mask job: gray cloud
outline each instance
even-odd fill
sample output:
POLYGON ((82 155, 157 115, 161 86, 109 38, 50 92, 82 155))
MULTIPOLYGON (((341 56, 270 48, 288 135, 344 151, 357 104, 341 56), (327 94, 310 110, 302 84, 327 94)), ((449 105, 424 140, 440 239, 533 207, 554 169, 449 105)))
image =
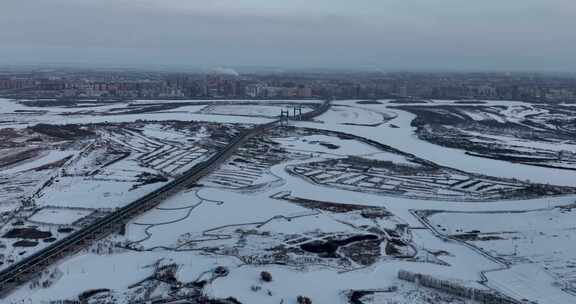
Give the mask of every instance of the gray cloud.
POLYGON ((572 29, 576 24, 576 2, 572 0, 489 0, 477 1, 445 0, 368 0, 360 1, 326 0, 306 1, 300 0, 81 0, 1 0, 0 8, 0 64, 59 63, 105 65, 184 65, 188 66, 257 65, 288 67, 306 67, 420 69, 521 69, 576 70, 572 54, 576 49, 572 29))

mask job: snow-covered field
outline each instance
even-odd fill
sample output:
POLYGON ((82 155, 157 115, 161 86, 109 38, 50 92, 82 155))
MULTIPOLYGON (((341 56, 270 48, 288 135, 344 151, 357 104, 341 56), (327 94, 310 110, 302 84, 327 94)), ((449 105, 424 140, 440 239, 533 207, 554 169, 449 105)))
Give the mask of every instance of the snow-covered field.
POLYGON ((269 118, 242 116, 228 116, 205 114, 201 113, 208 103, 217 101, 185 101, 174 103, 169 107, 156 107, 157 102, 135 102, 132 107, 129 103, 97 104, 99 103, 90 104, 86 107, 54 106, 34 106, 30 107, 15 101, 0 98, 0 128, 25 128, 40 123, 63 124, 115 123, 128 122, 134 122, 138 120, 174 120, 189 121, 193 120, 200 121, 228 123, 261 123, 270 122, 269 118))
MULTIPOLYGON (((225 115, 240 116, 251 116, 258 117, 273 118, 281 115, 281 111, 288 111, 292 116, 294 112, 294 107, 290 105, 235 105, 231 104, 229 105, 212 105, 205 108, 200 112, 207 114, 225 115)), ((302 114, 307 113, 313 109, 307 106, 302 106, 302 114)))
POLYGON ((504 261, 506 266, 501 272, 489 273, 488 277, 494 280, 493 284, 510 291, 512 295, 520 299, 525 298, 537 300, 541 303, 567 303, 574 299, 568 292, 573 294, 576 287, 576 273, 573 269, 576 264, 576 246, 573 246, 574 232, 574 218, 572 210, 573 206, 568 206, 521 212, 489 212, 479 213, 441 212, 430 215, 427 219, 435 228, 443 234, 468 243, 504 261), (549 289, 551 293, 534 292, 529 290, 540 290, 549 289), (558 290, 554 291, 554 287, 563 289, 567 292, 558 290), (525 292, 530 293, 528 297, 525 292))
POLYGON ((338 105, 333 107, 320 117, 315 119, 316 121, 320 121, 331 124, 351 125, 370 126, 378 126, 389 120, 395 116, 395 113, 389 111, 383 112, 363 108, 359 106, 338 105))
POLYGON ((33 222, 44 223, 59 225, 71 225, 75 222, 93 213, 93 211, 84 209, 77 209, 53 208, 47 207, 49 208, 43 208, 33 214, 28 220, 33 222))
MULTIPOLYGON (((49 268, 38 280, 18 288, 3 302, 46 303, 51 300, 77 299, 80 293, 103 288, 98 296, 107 301, 89 303, 131 303, 186 295, 191 299, 232 297, 242 304, 273 303, 295 304, 298 296, 308 297, 315 303, 351 303, 351 291, 373 291, 361 301, 377 304, 471 303, 442 291, 424 288, 396 278, 401 269, 454 281, 465 286, 491 290, 518 299, 529 299, 542 304, 573 303, 576 299, 572 290, 576 285, 573 205, 576 199, 570 187, 576 187, 576 171, 476 157, 465 152, 419 139, 411 123, 418 116, 384 100, 374 104, 348 100, 333 102, 336 106, 312 122, 290 122, 291 128, 277 128, 249 141, 217 170, 202 179, 197 186, 185 190, 126 224, 124 235, 114 235, 49 268), (506 196, 508 190, 531 189, 530 196, 506 196), (271 273, 270 283, 261 278, 263 271, 271 273), (533 187, 534 183, 550 184, 551 188, 533 187), (385 192, 370 190, 390 186, 385 192)), ((277 105, 192 105, 181 101, 174 108, 129 115, 126 105, 104 105, 99 112, 115 112, 119 115, 82 114, 65 117, 68 122, 117 122, 97 129, 98 139, 79 139, 64 149, 41 153, 19 164, 6 166, 5 177, 41 174, 29 189, 40 189, 32 204, 38 209, 25 211, 23 218, 11 218, 11 211, 20 205, 5 203, 2 234, 19 225, 52 232, 56 239, 66 234, 56 230, 63 227, 78 229, 86 221, 125 204, 149 192, 205 158, 239 131, 229 123, 241 122, 262 123, 279 114, 277 105), (33 169, 62 160, 68 160, 57 167, 37 172, 33 169), (135 123, 142 118, 173 122, 135 123), (45 188, 38 188, 44 181, 52 181, 45 188), (190 120, 205 121, 186 126, 190 120)), ((481 106, 494 108, 496 112, 470 110, 460 114, 473 122, 487 121, 525 123, 526 118, 553 113, 521 102, 487 101, 481 106)), ((32 108, 2 100, 9 106, 1 110, 21 128, 37 122, 54 121, 62 107, 32 108), (19 119, 22 109, 42 111, 19 119)), ((491 139, 529 148, 546 143, 509 136, 491 139)), ((13 248, 14 238, 2 239, 10 259, 19 256, 20 247, 13 248)), ((430 101, 426 107, 463 106, 451 101, 430 101)), ((137 101, 138 107, 152 107, 162 101, 137 101)), ((34 250, 47 246, 40 237, 34 250)), ((8 188, 0 183, 0 194, 8 188)))
POLYGON ((285 137, 273 140, 279 143, 288 150, 292 150, 317 154, 331 154, 339 156, 357 155, 364 154, 372 154, 379 153, 380 151, 370 146, 351 140, 342 140, 334 136, 320 135, 309 135, 307 136, 285 137))
POLYGON ((71 151, 50 151, 45 154, 34 160, 25 162, 18 163, 18 165, 11 168, 7 169, 1 171, 2 174, 14 174, 23 172, 47 165, 64 159, 75 154, 71 151))

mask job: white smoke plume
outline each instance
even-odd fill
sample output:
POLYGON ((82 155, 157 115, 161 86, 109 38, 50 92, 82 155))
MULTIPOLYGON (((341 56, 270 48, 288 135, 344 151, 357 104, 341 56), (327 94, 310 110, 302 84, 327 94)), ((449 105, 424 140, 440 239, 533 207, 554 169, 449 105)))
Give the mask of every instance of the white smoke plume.
POLYGON ((240 74, 235 70, 231 68, 219 67, 212 69, 212 73, 222 75, 235 76, 239 76, 240 74))

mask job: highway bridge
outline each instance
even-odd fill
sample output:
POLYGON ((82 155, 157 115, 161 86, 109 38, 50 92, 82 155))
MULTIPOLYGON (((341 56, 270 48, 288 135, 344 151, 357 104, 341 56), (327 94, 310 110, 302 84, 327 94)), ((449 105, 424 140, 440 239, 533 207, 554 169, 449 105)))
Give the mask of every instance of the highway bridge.
MULTIPOLYGON (((0 299, 6 295, 15 288, 41 272, 44 268, 65 257, 71 255, 89 246, 98 240, 120 230, 129 220, 155 207, 172 195, 194 184, 222 164, 242 145, 252 138, 280 124, 280 120, 276 120, 269 123, 257 126, 249 130, 244 131, 233 139, 229 144, 206 161, 195 166, 171 182, 121 208, 107 216, 97 220, 85 228, 81 229, 22 260, 12 265, 0 272, 0 299)), ((327 111, 330 107, 330 101, 325 101, 316 109, 305 114, 304 119, 311 119, 327 111)))

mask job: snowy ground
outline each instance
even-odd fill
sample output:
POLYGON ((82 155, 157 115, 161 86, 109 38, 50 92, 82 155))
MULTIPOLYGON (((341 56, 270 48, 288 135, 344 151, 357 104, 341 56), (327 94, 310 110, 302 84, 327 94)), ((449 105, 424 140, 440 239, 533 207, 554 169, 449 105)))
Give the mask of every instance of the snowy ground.
POLYGON ((546 166, 568 170, 574 170, 576 166, 576 156, 572 153, 576 148, 576 143, 573 139, 575 134, 576 127, 571 118, 576 114, 571 107, 527 104, 522 105, 503 103, 499 105, 494 104, 480 105, 451 105, 401 106, 397 108, 417 115, 416 125, 419 138, 440 145, 464 150, 477 157, 485 157, 506 160, 512 162, 535 166, 546 166))
POLYGON ((525 291, 548 289, 556 292, 531 294, 528 298, 536 300, 542 303, 564 303, 574 298, 567 292, 574 294, 576 286, 576 273, 573 269, 576 265, 576 246, 571 245, 575 236, 573 231, 575 227, 572 206, 521 212, 500 212, 466 213, 453 212, 432 214, 426 219, 440 232, 455 239, 464 241, 504 261, 509 268, 501 272, 492 273, 488 275, 490 281, 494 280, 494 284, 510 290, 512 294, 521 299, 527 297, 525 291), (557 288, 563 288, 566 292, 562 292, 557 288))
MULTIPOLYGON (((379 111, 391 111, 397 114, 397 117, 378 127, 360 126, 348 126, 344 128, 339 124, 324 123, 324 124, 301 122, 298 126, 337 131, 343 130, 347 133, 356 134, 385 144, 400 150, 434 162, 441 165, 469 172, 498 177, 515 178, 521 180, 529 180, 540 183, 548 183, 559 185, 573 186, 576 179, 576 171, 558 170, 553 168, 537 167, 522 164, 490 159, 475 157, 467 154, 461 150, 440 146, 418 139, 414 133, 415 129, 410 123, 415 119, 416 115, 400 110, 388 108, 398 104, 388 104, 388 101, 381 101, 381 104, 362 104, 362 107, 379 111)), ((487 104, 499 105, 506 104, 525 104, 520 102, 491 101, 487 104)), ((348 105, 355 105, 358 101, 339 101, 335 104, 348 105)), ((426 103, 427 106, 452 104, 452 102, 447 102, 426 103)), ((321 115, 318 119, 322 119, 321 115)))
POLYGON ((317 121, 321 121, 325 123, 347 125, 372 126, 378 126, 391 119, 396 115, 394 113, 389 111, 383 112, 363 108, 360 106, 337 105, 332 107, 321 117, 314 119, 317 121))
POLYGON ((59 225, 71 225, 76 221, 81 219, 93 213, 93 211, 84 209, 75 209, 53 208, 47 207, 49 208, 43 208, 34 213, 28 220, 29 221, 40 223, 45 223, 59 225))
MULTIPOLYGON (((290 105, 284 105, 280 104, 276 105, 235 105, 232 104, 228 105, 212 105, 205 108, 200 113, 222 115, 245 116, 263 117, 268 118, 272 118, 280 116, 282 111, 288 111, 292 116, 294 112, 294 107, 290 105)), ((302 114, 309 112, 313 109, 305 105, 302 108, 302 114)))
MULTIPOLYGON (((98 218, 143 196, 207 159, 239 132, 242 126, 228 124, 185 122, 175 120, 165 121, 156 116, 155 122, 138 121, 126 123, 52 127, 48 125, 18 129, 2 129, 0 133, 3 149, 0 158, 0 269, 7 267, 56 241, 70 232, 89 224, 98 218)), ((58 113, 61 108, 44 108, 43 114, 37 114, 48 121, 50 109, 58 113)), ((23 105, 8 103, 21 113, 23 105)))
POLYGON ((175 120, 188 121, 193 120, 200 121, 230 123, 261 123, 270 122, 269 118, 242 116, 229 116, 205 114, 200 113, 208 103, 213 103, 218 101, 198 101, 178 102, 174 103, 162 101, 161 104, 170 103, 174 105, 167 107, 157 107, 155 102, 151 105, 149 101, 143 102, 128 103, 98 104, 90 104, 87 108, 68 107, 70 106, 29 107, 12 100, 0 99, 0 127, 7 128, 23 128, 40 123, 63 124, 76 124, 134 122, 138 120, 175 120))
MULTIPOLYGON (((115 303, 137 303, 132 300, 169 295, 170 285, 149 282, 157 264, 177 264, 175 279, 185 285, 206 281, 200 292, 211 298, 235 297, 240 303, 295 303, 298 295, 310 297, 314 303, 349 303, 348 295, 351 290, 379 290, 364 299, 366 304, 465 303, 462 299, 440 292, 421 288, 397 279, 397 272, 402 269, 455 281, 470 287, 489 288, 515 298, 534 300, 541 304, 572 303, 576 297, 569 293, 575 282, 574 212, 572 208, 576 195, 518 197, 471 202, 462 198, 422 197, 367 190, 369 183, 383 185, 383 180, 374 180, 374 166, 387 166, 386 175, 395 166, 423 170, 433 162, 452 173, 467 174, 481 180, 464 179, 455 185, 471 192, 489 188, 487 183, 525 186, 524 180, 562 186, 576 186, 575 171, 547 168, 471 156, 461 150, 444 147, 418 139, 411 124, 416 115, 391 107, 399 105, 382 100, 379 104, 337 100, 335 108, 311 122, 291 123, 300 129, 276 129, 262 138, 252 139, 218 170, 201 180, 198 186, 175 195, 156 208, 128 222, 125 235, 111 236, 85 251, 49 268, 48 273, 58 274, 48 288, 23 286, 6 299, 6 303, 22 301, 41 303, 51 300, 73 299, 89 289, 104 288, 115 303), (354 188, 333 186, 297 176, 291 168, 309 167, 315 163, 331 164, 312 175, 322 179, 331 171, 354 176, 354 188), (322 245, 330 243, 339 246, 331 255, 303 245, 322 245), (342 133, 367 139, 390 147, 385 149, 342 133), (272 282, 265 282, 259 278, 262 271, 271 272, 272 282), (225 266, 228 272, 222 277, 213 275, 218 266, 225 266), (359 158, 370 164, 364 172, 359 172, 359 158), (367 239, 346 243, 351 237, 363 237, 367 239), (348 161, 353 167, 340 167, 348 161)), ((133 127, 102 131, 104 142, 111 142, 119 152, 131 151, 131 156, 103 168, 91 165, 90 157, 71 163, 64 174, 60 173, 53 189, 38 198, 38 203, 47 207, 29 216, 27 221, 43 223, 48 219, 65 226, 91 216, 90 212, 68 207, 111 208, 150 191, 160 184, 143 185, 134 191, 125 185, 134 185, 134 172, 158 173, 180 156, 193 155, 198 151, 185 145, 199 145, 210 152, 209 129, 198 128, 189 133, 161 124, 147 124, 134 133, 133 127), (95 176, 79 176, 99 169, 95 176), (82 193, 94 193, 94 199, 82 193)), ((187 106, 156 113, 79 117, 83 120, 117 119, 121 121, 135 121, 136 117, 175 118, 204 116, 202 120, 261 123, 268 119, 232 116, 231 109, 238 115, 272 115, 269 108, 217 105, 223 111, 217 115, 177 112, 187 106)), ((520 102, 486 101, 483 106, 509 106, 500 116, 471 111, 466 119, 521 121, 541 112, 520 102)), ((461 105, 450 101, 430 101, 427 107, 461 105)), ((344 183, 341 175, 332 182, 344 183)), ((402 176, 408 180, 415 181, 415 176, 402 176)))

